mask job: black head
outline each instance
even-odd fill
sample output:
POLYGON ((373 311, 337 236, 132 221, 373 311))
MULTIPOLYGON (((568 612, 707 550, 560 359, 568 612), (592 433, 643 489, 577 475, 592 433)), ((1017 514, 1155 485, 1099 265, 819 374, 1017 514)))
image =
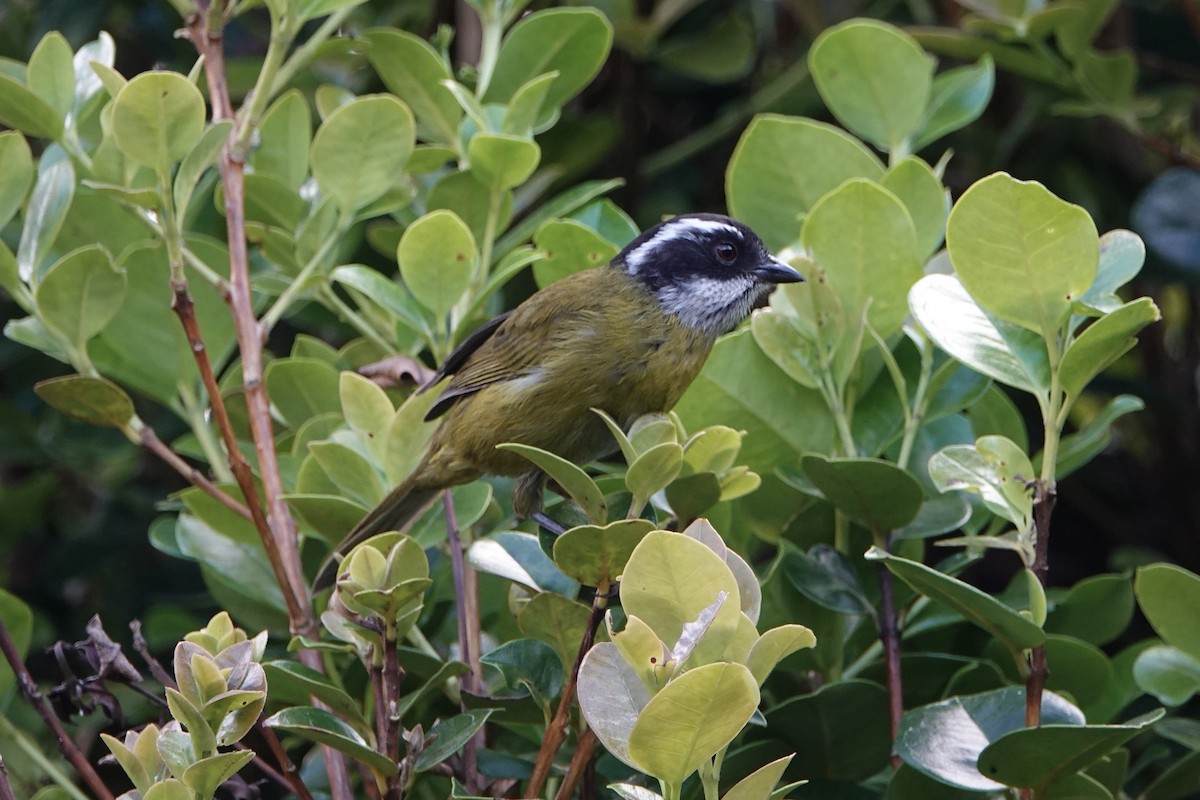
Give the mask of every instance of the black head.
POLYGON ((664 310, 679 317, 684 323, 715 335, 727 332, 737 325, 776 284, 801 281, 803 277, 794 269, 771 256, 763 242, 748 226, 723 215, 698 213, 675 217, 648 229, 628 245, 614 261, 656 295, 664 310))

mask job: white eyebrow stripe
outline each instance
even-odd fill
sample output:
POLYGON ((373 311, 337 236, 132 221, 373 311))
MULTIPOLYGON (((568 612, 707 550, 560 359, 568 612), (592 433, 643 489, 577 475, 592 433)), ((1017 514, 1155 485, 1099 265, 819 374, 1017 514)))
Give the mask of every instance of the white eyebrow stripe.
POLYGON ((639 270, 648 253, 653 252, 668 241, 686 239, 699 242, 699 234, 721 232, 734 236, 740 240, 745 240, 742 232, 736 227, 720 221, 698 218, 680 218, 665 223, 654 236, 630 252, 625 260, 628 269, 635 274, 639 270))

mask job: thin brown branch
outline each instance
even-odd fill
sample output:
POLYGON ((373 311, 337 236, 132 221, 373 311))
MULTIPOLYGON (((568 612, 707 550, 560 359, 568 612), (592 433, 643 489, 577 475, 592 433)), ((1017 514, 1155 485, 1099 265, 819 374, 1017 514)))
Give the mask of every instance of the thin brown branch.
POLYGON ((223 505, 246 519, 251 519, 251 511, 243 504, 211 482, 201 471, 189 464, 185 460, 166 445, 148 425, 143 425, 138 432, 139 441, 145 447, 161 459, 190 483, 200 489, 223 505))
POLYGON ((88 760, 71 739, 52 709, 40 692, 35 681, 23 662, 6 625, 0 619, 0 650, 11 667, 23 694, 54 735, 60 751, 88 786, 93 795, 100 800, 114 800, 113 796, 88 760))
MULTIPOLYGON (((397 649, 397 640, 393 637, 384 636, 383 640, 384 652, 382 675, 382 709, 377 710, 377 718, 381 721, 380 738, 384 754, 394 764, 398 764, 401 756, 401 730, 398 703, 400 688, 404 673, 399 663, 397 649)), ((404 789, 404 774, 400 771, 388 777, 384 800, 402 800, 404 789)))
MULTIPOLYGON (((478 693, 482 686, 481 641, 476 573, 466 565, 451 492, 447 490, 443 495, 444 508, 455 593, 459 647, 461 656, 471 669, 470 673, 463 676, 463 688, 470 693, 478 693)), ((483 745, 483 733, 481 730, 466 743, 463 753, 463 784, 473 793, 478 787, 478 776, 476 762, 478 749, 483 745)))
POLYGON ((591 648, 608 603, 607 587, 597 587, 589 619, 572 667, 562 691, 557 709, 547 729, 537 757, 525 797, 537 797, 541 795, 558 750, 566 739, 571 709, 577 687, 579 672, 583 659, 591 648))
POLYGON ((289 789, 301 800, 314 800, 307 787, 301 778, 298 769, 287 754, 274 730, 262 724, 263 716, 256 724, 256 728, 263 738, 279 766, 278 770, 272 769, 261 755, 256 756, 255 763, 285 789, 289 789))
POLYGON ((884 651, 889 702, 889 718, 891 738, 893 743, 892 762, 893 768, 900 768, 900 758, 895 752, 895 746, 903 713, 900 637, 893 594, 893 582, 891 572, 881 563, 877 565, 881 599, 881 614, 879 622, 880 636, 884 651))
POLYGON ((0 756, 0 800, 17 800, 8 775, 7 770, 2 756, 0 756))
POLYGON ((597 739, 596 735, 590 727, 585 727, 583 731, 579 734, 576 749, 573 754, 566 773, 555 795, 555 800, 567 800, 573 795, 583 779, 592 760, 597 739))
MULTIPOLYGON (((1034 517, 1036 529, 1035 556, 1031 569, 1044 588, 1048 572, 1048 545, 1050 534, 1050 523, 1057 496, 1055 486, 1040 479, 1036 485, 1034 507, 1034 517)), ((1040 727, 1041 703, 1046 681, 1049 673, 1044 645, 1031 650, 1029 674, 1026 679, 1026 727, 1040 727)))
MULTIPOLYGON (((270 403, 263 377, 263 347, 252 303, 245 224, 244 159, 233 154, 227 145, 219 162, 223 188, 230 264, 230 287, 229 300, 235 325, 243 373, 243 381, 251 431, 260 470, 263 492, 266 498, 269 535, 263 535, 264 545, 286 602, 293 635, 316 636, 317 627, 301 566, 294 520, 285 502, 270 414, 270 403)), ((188 20, 188 31, 193 44, 205 59, 205 73, 215 120, 233 117, 226 72, 220 23, 212 14, 198 13, 188 20)))

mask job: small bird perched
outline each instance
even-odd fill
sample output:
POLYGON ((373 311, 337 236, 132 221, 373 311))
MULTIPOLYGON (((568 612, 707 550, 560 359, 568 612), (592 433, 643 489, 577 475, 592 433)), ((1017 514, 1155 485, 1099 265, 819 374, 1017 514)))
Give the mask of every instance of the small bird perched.
MULTIPOLYGON (((475 480, 484 474, 519 476, 513 487, 513 511, 524 519, 540 513, 546 475, 519 454, 497 449, 497 445, 514 441, 546 450, 581 465, 617 449, 611 433, 593 408, 605 411, 625 429, 640 415, 670 410, 699 373, 716 338, 734 328, 778 284, 804 280, 796 270, 771 256, 760 238, 746 225, 721 215, 697 213, 675 217, 646 230, 604 266, 579 272, 553 283, 469 335, 447 359, 426 389, 451 376, 425 420, 445 417, 417 468, 351 531, 334 552, 342 555, 371 535, 408 526, 443 489, 475 480)), ((331 584, 337 568, 331 557, 317 578, 317 588, 331 584)))

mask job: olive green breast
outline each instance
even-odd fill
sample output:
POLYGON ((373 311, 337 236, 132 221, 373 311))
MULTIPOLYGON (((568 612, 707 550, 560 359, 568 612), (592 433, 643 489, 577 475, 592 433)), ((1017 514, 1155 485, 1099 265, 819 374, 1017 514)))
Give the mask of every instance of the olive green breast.
POLYGON ((444 479, 468 480, 480 473, 517 474, 531 469, 526 459, 495 449, 497 444, 514 441, 546 449, 576 463, 585 463, 616 448, 610 433, 592 408, 604 410, 625 427, 642 414, 670 410, 700 371, 711 348, 712 337, 684 325, 661 310, 654 296, 620 269, 605 267, 575 274, 544 289, 519 306, 490 339, 473 352, 455 380, 479 380, 480 388, 451 407, 433 441, 429 459, 431 472, 444 479))

